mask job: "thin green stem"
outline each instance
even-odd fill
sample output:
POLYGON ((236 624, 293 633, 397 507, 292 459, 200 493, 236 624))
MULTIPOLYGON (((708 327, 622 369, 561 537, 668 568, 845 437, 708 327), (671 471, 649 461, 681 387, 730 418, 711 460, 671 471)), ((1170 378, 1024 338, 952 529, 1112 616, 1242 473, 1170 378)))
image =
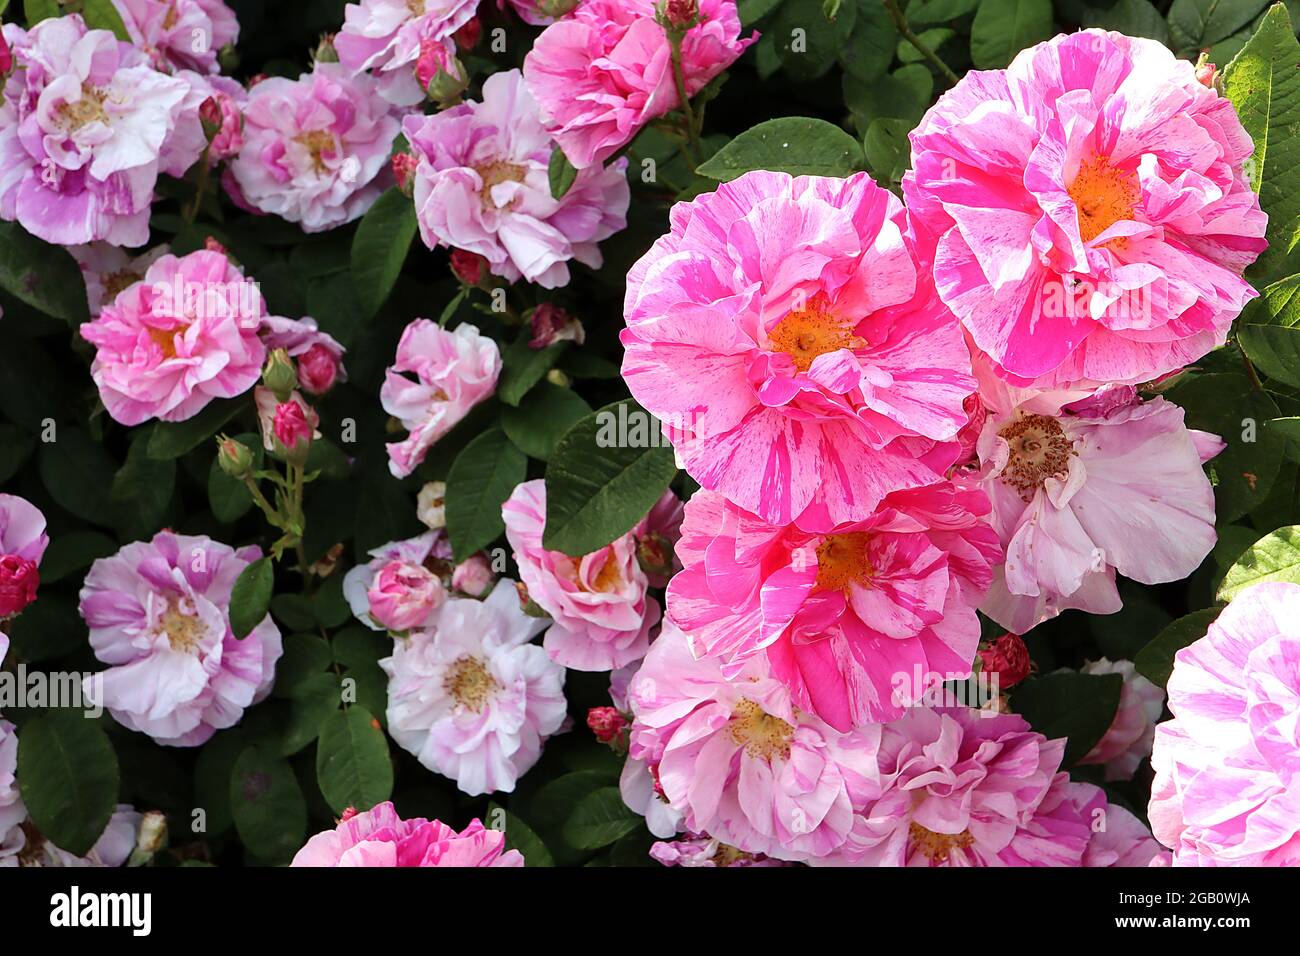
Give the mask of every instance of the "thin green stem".
POLYGON ((682 51, 682 43, 683 37, 679 32, 670 30, 668 34, 671 48, 673 73, 681 109, 685 118, 691 154, 687 156, 692 173, 694 172, 703 154, 695 117, 686 88, 682 51))
POLYGON ((960 79, 954 71, 912 31, 905 16, 898 5, 897 0, 883 0, 884 7, 901 36, 906 40, 952 85, 956 85, 960 79))

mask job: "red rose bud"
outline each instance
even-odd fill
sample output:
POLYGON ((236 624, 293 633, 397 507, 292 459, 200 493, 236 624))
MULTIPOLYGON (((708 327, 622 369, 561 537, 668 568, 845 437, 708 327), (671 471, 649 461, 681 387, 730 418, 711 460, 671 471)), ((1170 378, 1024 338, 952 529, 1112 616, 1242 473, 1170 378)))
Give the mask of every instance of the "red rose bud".
POLYGON ((464 69, 456 58, 450 45, 427 38, 421 41, 420 52, 416 65, 416 76, 421 88, 425 91, 429 99, 436 103, 446 103, 458 97, 468 85, 464 69))
POLYGON ((298 448, 300 442, 310 443, 313 432, 313 428, 302 405, 295 401, 286 401, 276 407, 273 423, 273 431, 278 441, 290 452, 298 448))
POLYGON ((257 73, 249 78, 246 83, 246 87, 251 90, 256 85, 268 79, 269 75, 265 73, 257 73))
POLYGON ((615 708, 610 706, 590 708, 587 717, 587 724, 600 742, 611 745, 617 748, 623 746, 625 742, 623 738, 629 726, 629 721, 615 708))
POLYGON ((476 16, 472 18, 453 35, 454 40, 459 48, 466 51, 471 50, 477 46, 482 36, 482 23, 476 16))
POLYGON ((200 104, 198 112, 206 137, 210 143, 219 132, 222 126, 223 120, 221 108, 215 97, 209 97, 200 104))
POLYGON ((488 262, 482 255, 459 249, 453 249, 450 255, 452 271, 459 280, 466 285, 476 287, 482 284, 487 273, 488 262))
POLYGON ((585 341, 585 331, 580 321, 563 309, 551 303, 543 303, 533 310, 530 316, 532 335, 529 345, 533 350, 539 350, 561 341, 572 341, 579 345, 585 341))
POLYGON ((0 619, 8 618, 19 613, 35 600, 39 584, 39 572, 34 561, 15 555, 4 555, 0 560, 0 619))
POLYGON ((419 162, 413 154, 405 152, 393 154, 391 162, 392 168, 397 181, 398 188, 403 194, 409 197, 413 195, 415 172, 419 162))
POLYGON ((338 378, 339 368, 338 357, 327 347, 319 343, 314 345, 298 357, 298 381, 303 389, 313 395, 324 395, 333 387, 338 378))
POLYGON ((982 643, 978 653, 983 673, 998 674, 999 690, 1006 690, 1021 682, 1031 673, 1033 666, 1028 650, 1021 636, 1011 633, 1007 633, 993 641, 982 643))

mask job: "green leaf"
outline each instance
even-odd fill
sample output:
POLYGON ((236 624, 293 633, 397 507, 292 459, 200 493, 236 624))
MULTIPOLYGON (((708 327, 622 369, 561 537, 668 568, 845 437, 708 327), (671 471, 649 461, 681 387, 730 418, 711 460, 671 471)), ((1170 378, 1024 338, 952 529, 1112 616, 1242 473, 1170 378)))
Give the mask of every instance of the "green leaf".
POLYGON ((1123 680, 1120 674, 1093 675, 1070 671, 1058 671, 1024 682, 1012 691, 1012 706, 1034 729, 1050 739, 1069 738, 1061 767, 1067 769, 1089 752, 1111 726, 1118 709, 1123 680))
POLYGON ((1130 36, 1154 39, 1167 45, 1169 41, 1169 28, 1164 17, 1149 0, 1120 0, 1107 10, 1089 10, 1083 21, 1085 27, 1097 27, 1122 33, 1130 36))
POLYGON ((808 81, 824 75, 835 65, 841 51, 848 43, 855 27, 859 4, 846 2, 841 4, 834 17, 828 17, 823 0, 784 0, 771 25, 771 34, 776 44, 776 53, 785 74, 798 81, 808 81))
POLYGON ((35 448, 35 439, 18 427, 8 424, 0 424, 0 484, 6 483, 22 468, 35 448))
POLYGON ((1262 210, 1269 215, 1266 236, 1270 245, 1253 267, 1254 273, 1267 276, 1295 247, 1300 237, 1300 68, 1300 51, 1286 7, 1279 2, 1269 9, 1257 32, 1224 70, 1224 92, 1236 108, 1246 132, 1251 136, 1255 147, 1250 170, 1251 183, 1259 194, 1262 210))
POLYGON ((565 433, 552 454, 545 475, 547 510, 544 547, 576 557, 598 550, 630 530, 652 508, 678 472, 672 450, 663 439, 659 423, 631 398, 613 403, 582 419, 565 433))
POLYGON ((764 122, 739 135, 698 168, 699 175, 726 182, 754 170, 770 170, 794 175, 847 176, 861 168, 865 162, 862 148, 855 139, 839 127, 820 119, 801 117, 787 117, 764 122))
POLYGON ((52 660, 85 648, 87 644, 87 629, 78 612, 73 598, 44 593, 14 621, 6 627, 18 657, 31 662, 52 660))
POLYGON ((926 25, 951 22, 976 10, 981 0, 914 0, 905 8, 910 26, 926 25))
POLYGON ((542 381, 528 393, 518 407, 507 406, 502 409, 501 422, 503 429, 514 445, 530 457, 543 461, 548 460, 557 442, 569 428, 592 411, 589 405, 571 389, 542 381))
POLYGON ((501 514, 501 506, 526 476, 527 458, 509 440, 501 429, 493 428, 475 438, 456 458, 447 477, 446 504, 447 529, 456 559, 460 561, 491 543, 504 531, 504 523, 501 514))
POLYGON ((846 72, 842 80, 843 95, 854 121, 855 127, 864 133, 875 119, 884 117, 906 120, 910 128, 915 125, 929 105, 933 94, 934 78, 928 66, 921 64, 907 64, 892 72, 873 81, 864 82, 846 72))
POLYGON ((1237 330, 1239 343, 1253 363, 1267 376, 1294 387, 1300 387, 1300 275, 1293 275, 1265 287, 1259 297, 1251 301, 1243 312, 1237 330))
POLYGON ((1227 572, 1218 590, 1217 599, 1221 601, 1230 601, 1247 588, 1259 583, 1275 581, 1300 583, 1300 526, 1294 525, 1277 529, 1259 540, 1242 554, 1227 572))
POLYGON ((563 831, 566 842, 577 849, 592 850, 605 847, 642 826, 642 819, 625 805, 619 788, 611 786, 596 790, 582 799, 565 822, 563 831))
POLYGON ((264 557, 246 566, 236 580, 232 590, 229 612, 231 629, 235 637, 242 640, 257 627, 268 614, 274 585, 274 577, 271 558, 264 557))
POLYGON ((119 783, 118 761, 110 741, 99 723, 76 711, 50 711, 24 724, 18 741, 17 776, 23 801, 36 828, 58 847, 76 856, 83 856, 90 851, 104 831, 117 804, 119 783))
POLYGON ((352 243, 351 256, 351 276, 358 303, 365 319, 372 318, 389 298, 419 227, 413 200, 394 187, 383 193, 361 220, 352 243))
POLYGON ((90 320, 84 281, 76 261, 64 248, 50 244, 28 233, 15 222, 0 222, 0 287, 38 310, 75 326, 90 320))
MULTIPOLYGON (((253 506, 252 496, 244 482, 231 477, 221 470, 218 458, 214 456, 209 470, 208 483, 208 501, 214 517, 222 523, 233 523, 246 514, 253 506)), ((261 437, 248 432, 234 437, 252 451, 255 470, 264 466, 265 453, 261 437)))
POLYGON ((131 443, 125 463, 114 478, 110 495, 114 522, 124 539, 135 540, 148 539, 161 528, 175 490, 177 469, 175 460, 162 460, 149 457, 147 453, 148 435, 142 432, 131 443))
POLYGON ((360 811, 366 810, 390 798, 393 785, 393 772, 387 740, 370 713, 363 707, 354 705, 348 709, 335 712, 322 724, 317 750, 316 766, 317 778, 322 793, 332 809, 340 814, 350 807, 360 811))
POLYGON ((858 0, 858 14, 851 36, 840 52, 841 63, 846 72, 863 82, 871 82, 883 76, 893 61, 898 41, 898 33, 880 0, 858 0))
POLYGON ((1005 68, 1020 51, 1052 36, 1054 32, 1051 0, 982 0, 974 18, 971 35, 971 59, 978 69, 1005 68))
POLYGON ((1153 683, 1162 688, 1166 686, 1174 665, 1174 659, 1177 652, 1205 635, 1209 626, 1217 617, 1222 609, 1217 606, 1195 611, 1171 623, 1163 630, 1135 656, 1134 661, 1137 671, 1153 683))
POLYGON ((239 398, 213 401, 196 415, 182 422, 170 423, 159 423, 154 426, 147 448, 148 456, 158 459, 179 458, 215 436, 245 405, 239 398))
POLYGON ((781 4, 782 0, 738 0, 737 5, 738 11, 742 24, 746 27, 750 26, 769 14, 781 4))
POLYGON ((244 750, 234 764, 230 782, 231 809, 239 836, 249 851, 262 861, 273 864, 288 862, 302 845, 306 829, 307 815, 305 800, 294 771, 288 762, 264 746, 251 746, 244 750))
POLYGON ((549 185, 552 197, 558 201, 566 195, 576 180, 578 172, 561 148, 557 146, 553 150, 550 157, 548 168, 549 185))
POLYGON ((1181 56, 1194 59, 1200 50, 1218 43, 1249 24, 1267 4, 1267 0, 1174 0, 1168 12, 1170 46, 1181 56))
POLYGON ((46 489, 58 504, 74 516, 93 523, 103 525, 114 520, 109 496, 117 467, 102 446, 82 430, 65 425, 58 428, 56 441, 41 444, 39 455, 39 472, 46 489))
POLYGON ((908 138, 912 125, 910 121, 894 118, 879 117, 872 121, 866 132, 864 144, 868 164, 878 182, 893 189, 899 183, 910 162, 910 144, 908 138))
POLYGON ((118 543, 111 537, 95 530, 81 530, 53 536, 39 568, 41 584, 50 584, 63 579, 74 573, 88 569, 95 560, 114 554, 118 549, 118 543))
POLYGON ((326 721, 340 709, 342 695, 340 680, 337 674, 327 672, 308 676, 298 683, 286 700, 273 701, 269 706, 275 717, 275 726, 278 733, 277 751, 280 756, 289 757, 297 754, 317 739, 326 721))
POLYGON ((81 12, 87 26, 91 29, 99 29, 108 30, 115 34, 118 40, 129 43, 133 41, 120 15, 114 6, 112 0, 82 0, 81 12))
POLYGON ((200 748, 194 771, 194 793, 195 805, 205 810, 208 836, 220 835, 234 825, 230 800, 233 771, 236 762, 248 744, 247 734, 241 727, 220 732, 200 748))
POLYGON ((506 348, 502 356, 503 368, 497 387, 497 397, 507 405, 518 406, 524 397, 546 374, 571 344, 567 341, 561 341, 541 349, 534 349, 529 346, 531 335, 525 330, 506 348))
POLYGON ((23 0, 23 8, 28 29, 44 19, 57 18, 62 15, 59 7, 58 0, 23 0))
POLYGON ((503 820, 502 830, 505 835, 505 845, 507 850, 517 850, 523 855, 525 867, 554 867, 554 860, 544 841, 516 815, 494 803, 490 803, 487 818, 495 823, 499 819, 503 820))
MULTIPOLYGON (((941 46, 956 35, 954 30, 944 27, 936 27, 921 32, 917 38, 927 49, 938 54, 941 46)), ((909 41, 899 39, 896 50, 897 57, 901 63, 914 63, 925 62, 925 56, 909 41)))
POLYGON ((273 696, 284 698, 293 697, 308 680, 325 672, 333 661, 332 648, 326 639, 312 633, 294 633, 284 643, 284 653, 276 666, 275 684, 272 692, 273 696))

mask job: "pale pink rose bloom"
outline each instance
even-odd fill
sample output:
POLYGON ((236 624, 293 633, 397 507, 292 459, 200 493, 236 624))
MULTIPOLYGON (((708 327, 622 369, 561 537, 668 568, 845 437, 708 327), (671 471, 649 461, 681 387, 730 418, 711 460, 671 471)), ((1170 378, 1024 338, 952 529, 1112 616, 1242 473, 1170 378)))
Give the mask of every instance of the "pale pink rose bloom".
POLYGON ((115 809, 103 833, 85 857, 78 857, 58 847, 42 836, 35 844, 29 838, 29 833, 41 836, 34 830, 15 825, 6 832, 0 825, 0 868, 25 867, 58 868, 116 868, 126 863, 135 847, 142 816, 129 804, 118 804, 115 809))
POLYGON ((671 228, 629 272, 622 373, 636 399, 661 421, 685 469, 704 487, 775 524, 789 524, 815 503, 822 521, 862 521, 890 491, 931 484, 957 459, 957 434, 969 419, 962 402, 975 390, 967 348, 956 323, 928 286, 928 271, 914 256, 902 203, 864 174, 838 179, 753 171, 671 210, 671 228))
POLYGON ((649 856, 661 865, 694 868, 739 867, 784 867, 792 864, 759 855, 751 854, 726 845, 708 836, 688 836, 681 839, 653 844, 649 851, 649 856))
POLYGON ((18 783, 16 778, 18 743, 16 729, 12 723, 0 718, 0 843, 4 842, 2 837, 26 818, 26 809, 22 801, 18 783))
POLYGON ((494 586, 497 576, 487 555, 482 552, 478 552, 457 565, 452 573, 451 586, 456 590, 472 597, 482 597, 494 586))
POLYGON ((629 698, 634 717, 629 756, 654 768, 666 800, 682 814, 682 824, 691 832, 703 832, 739 850, 791 861, 804 861, 836 853, 862 823, 853 810, 881 794, 876 757, 881 728, 873 723, 846 735, 795 706, 787 689, 767 673, 764 659, 757 658, 733 680, 725 679, 715 660, 693 658, 686 635, 667 622, 632 683, 629 698))
MULTIPOLYGON (((645 818, 647 828, 654 836, 664 839, 674 837, 681 829, 682 812, 668 803, 656 776, 657 768, 645 760, 629 756, 625 759, 619 782, 620 793, 626 806, 645 818)), ((610 677, 610 695, 615 713, 624 721, 631 712, 630 694, 632 682, 639 670, 642 662, 637 661, 611 671, 610 677)))
POLYGON ((235 15, 222 0, 112 0, 133 42, 145 52, 156 67, 166 72, 183 68, 212 75, 219 72, 218 55, 223 48, 238 41, 239 24, 235 15))
MULTIPOLYGON (((629 142, 647 123, 679 107, 680 103, 672 64, 670 43, 664 27, 657 22, 660 0, 586 0, 567 17, 546 28, 525 59, 524 71, 530 92, 539 103, 547 127, 575 167, 580 169, 603 162, 629 142)), ((700 0, 700 22, 687 32, 682 42, 682 62, 687 96, 692 97, 733 63, 758 36, 743 39, 735 0, 700 0)))
POLYGON ((1081 813, 1084 821, 1091 829, 1092 835, 1084 854, 1082 865, 1091 868, 1165 866, 1171 855, 1133 814, 1121 807, 1110 804, 1103 789, 1090 784, 1071 782, 1064 784, 1069 799, 1081 813))
POLYGON ((1186 579, 1200 564, 1216 543, 1214 492, 1201 465, 1224 446, 1216 438, 1187 430, 1182 409, 1160 397, 1121 404, 1087 402, 1063 408, 1062 399, 1073 393, 1028 391, 1006 386, 977 362, 982 399, 989 412, 978 442, 979 467, 958 473, 957 483, 977 482, 993 505, 992 521, 1007 555, 980 610, 1011 632, 1021 634, 1066 609, 1077 608, 1095 614, 1115 613, 1122 606, 1115 582, 1116 572, 1146 585, 1186 579))
POLYGON ((166 254, 151 265, 141 281, 120 292, 112 304, 105 304, 95 321, 81 325, 81 335, 98 349, 90 370, 108 413, 121 424, 136 425, 151 419, 179 422, 194 416, 214 399, 235 397, 255 386, 267 351, 257 335, 266 307, 255 282, 246 278, 223 254, 200 249, 181 258, 166 254))
POLYGON ((28 31, 7 23, 2 30, 16 57, 15 72, 6 79, 0 109, 0 220, 17 221, 29 232, 55 244, 70 245, 102 240, 121 246, 140 246, 148 241, 150 206, 159 171, 173 172, 186 159, 185 167, 197 160, 200 150, 170 149, 190 86, 183 79, 166 76, 148 65, 145 55, 106 30, 88 30, 79 14, 44 20, 28 31))
POLYGON ((416 80, 415 69, 423 41, 447 41, 474 16, 479 0, 364 0, 346 5, 344 12, 345 21, 341 31, 334 36, 333 43, 341 64, 353 74, 371 70, 377 80, 377 90, 387 101, 402 107, 416 106, 424 100, 424 91, 416 80))
POLYGON ((522 612, 514 581, 502 580, 485 600, 452 597, 443 604, 432 626, 397 641, 393 655, 379 662, 389 677, 387 718, 390 736, 429 770, 453 779, 461 791, 472 796, 495 792, 513 792, 518 779, 538 761, 544 741, 561 730, 565 721, 564 668, 550 661, 543 650, 530 642, 547 624, 522 612))
POLYGON ((298 362, 299 382, 303 389, 314 395, 324 394, 335 384, 347 381, 347 373, 342 360, 346 350, 336 339, 319 329, 317 322, 311 316, 296 320, 278 316, 266 316, 263 321, 260 334, 268 350, 283 349, 298 362))
POLYGON ((390 182, 389 153, 401 125, 375 93, 374 81, 365 76, 350 77, 339 63, 318 62, 312 71, 295 81, 273 76, 251 88, 244 112, 244 148, 228 165, 227 172, 243 202, 255 210, 278 215, 291 222, 299 223, 306 232, 320 232, 362 217, 390 182))
POLYGON ((1102 764, 1105 768, 1105 779, 1109 781, 1132 779, 1141 761, 1150 755, 1156 723, 1162 714, 1165 696, 1164 691, 1138 673, 1132 661, 1111 661, 1104 658, 1083 666, 1082 673, 1097 675, 1120 674, 1123 680, 1119 708, 1111 725, 1102 738, 1078 764, 1102 764))
POLYGON ((1155 776, 1148 813, 1157 839, 1174 851, 1174 866, 1300 866, 1300 628, 1300 585, 1268 581, 1238 594, 1201 639, 1177 652, 1167 690, 1173 719, 1157 725, 1152 760, 1155 776))
MULTIPOLYGON (((382 631, 387 629, 372 613, 370 593, 381 570, 393 562, 423 567, 437 575, 445 587, 450 587, 454 566, 452 549, 445 530, 427 532, 415 538, 389 543, 370 551, 371 560, 348 571, 344 578, 343 593, 356 619, 371 629, 382 631)), ((431 619, 421 622, 421 626, 432 623, 431 619)))
POLYGON ((879 750, 880 772, 884 793, 860 806, 853 838, 829 862, 836 865, 948 867, 979 866, 1080 866, 1092 833, 1079 808, 1068 798, 1068 775, 1058 772, 1066 740, 1047 740, 1018 715, 994 715, 966 708, 913 708, 901 719, 884 726, 879 750))
POLYGON ((522 867, 525 860, 518 850, 505 850, 505 832, 488 829, 476 818, 460 833, 439 821, 420 818, 401 819, 390 801, 360 813, 349 809, 335 829, 314 835, 294 857, 290 867, 522 867))
POLYGON ((268 614, 242 641, 234 636, 228 619, 232 587, 242 571, 263 554, 256 546, 235 550, 209 538, 161 532, 150 541, 130 544, 111 557, 94 562, 80 595, 80 612, 90 630, 90 644, 97 658, 110 667, 86 680, 86 695, 102 703, 121 726, 147 734, 162 745, 190 747, 205 743, 216 731, 237 725, 246 709, 269 695, 282 649, 281 634, 268 614), (102 702, 93 696, 102 679, 102 702))
POLYGON ((992 580, 992 566, 1002 558, 996 534, 988 524, 989 504, 983 493, 941 483, 892 493, 861 520, 827 527, 808 522, 774 526, 707 491, 697 492, 688 504, 677 553, 686 568, 668 585, 668 616, 688 634, 694 653, 718 658, 725 676, 734 678, 753 657, 765 657, 774 677, 787 686, 797 706, 812 711, 841 732, 861 724, 896 719, 932 685, 969 675, 981 632, 975 609, 992 580))
POLYGON ((104 304, 113 302, 122 291, 144 278, 148 268, 162 256, 171 252, 168 244, 160 244, 138 256, 133 256, 125 250, 106 242, 96 242, 84 245, 72 246, 67 249, 77 261, 85 281, 89 311, 92 319, 98 316, 104 304))
POLYGON ((391 631, 405 631, 425 626, 446 598, 446 590, 438 576, 422 565, 394 559, 381 568, 367 594, 372 617, 391 631))
POLYGON ((413 192, 423 241, 429 248, 446 247, 479 254, 488 261, 491 272, 512 282, 524 279, 550 289, 568 284, 572 259, 594 269, 603 265, 598 243, 624 228, 630 199, 625 160, 581 171, 561 200, 553 198, 548 167, 555 148, 517 69, 493 74, 484 82, 481 102, 467 102, 430 116, 410 115, 402 128, 418 161, 413 192))
POLYGON ((462 323, 451 333, 428 319, 416 319, 407 326, 399 340, 394 365, 388 368, 380 394, 382 406, 387 413, 398 419, 410 434, 403 441, 387 445, 390 471, 398 479, 409 475, 422 463, 429 449, 468 414, 472 408, 492 395, 502 368, 500 351, 496 342, 485 336, 472 324, 462 323))
POLYGON ((585 671, 609 671, 643 658, 649 646, 649 632, 660 621, 661 609, 657 601, 648 595, 649 579, 637 560, 638 540, 649 533, 669 532, 664 537, 674 540, 681 521, 681 504, 671 492, 665 492, 654 510, 629 531, 604 548, 576 558, 542 547, 546 521, 546 488, 541 479, 520 484, 501 508, 508 538, 530 599, 548 613, 555 622, 545 636, 545 649, 552 659, 570 668, 585 671))
POLYGON ((1240 274, 1265 248, 1265 217, 1244 168, 1254 149, 1230 102, 1196 81, 1194 66, 1156 41, 1087 29, 1022 50, 1006 70, 971 71, 928 112, 912 135, 912 167, 902 182, 909 209, 934 252, 934 274, 940 295, 1005 377, 1022 384, 1052 387, 1069 384, 1142 383, 1196 360, 1224 342, 1231 322, 1255 293, 1240 274))

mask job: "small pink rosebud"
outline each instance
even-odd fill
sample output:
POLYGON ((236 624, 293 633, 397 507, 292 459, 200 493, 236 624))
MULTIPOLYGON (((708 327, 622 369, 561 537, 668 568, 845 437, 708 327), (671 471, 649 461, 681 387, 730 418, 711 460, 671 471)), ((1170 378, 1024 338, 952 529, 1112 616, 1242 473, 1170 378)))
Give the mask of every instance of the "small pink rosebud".
POLYGON ((585 340, 585 331, 580 321, 565 310, 551 303, 543 303, 534 309, 530 316, 532 335, 529 345, 533 350, 539 350, 561 341, 571 341, 580 346, 585 340))
POLYGON ((314 430, 302 405, 295 401, 286 401, 277 406, 274 414, 273 429, 275 436, 281 445, 291 452, 297 450, 300 442, 310 443, 314 430))
POLYGON ((480 41, 482 34, 482 24, 477 16, 473 17, 452 36, 460 49, 468 51, 476 47, 480 41))
POLYGON ((477 287, 482 283, 487 273, 488 261, 482 256, 476 253, 458 249, 453 249, 450 254, 452 271, 461 282, 467 285, 477 287))
POLYGON ((1216 65, 1208 60, 1208 54, 1203 52, 1195 67, 1195 74, 1197 81, 1208 88, 1214 89, 1216 81, 1218 77, 1218 71, 1216 65))
POLYGON ((668 25, 678 29, 688 29, 695 24, 699 17, 699 8, 697 0, 667 0, 664 9, 664 18, 668 25))
POLYGON ((263 72, 252 75, 246 82, 246 88, 251 89, 256 85, 270 78, 269 75, 263 72))
POLYGON ((35 600, 40 582, 39 572, 36 563, 29 559, 14 555, 4 555, 0 560, 0 620, 19 613, 35 600))
POLYGON ((424 625, 430 616, 444 601, 446 594, 442 581, 432 572, 420 564, 394 560, 384 565, 376 576, 368 591, 370 614, 375 621, 391 631, 407 631, 424 625))
POLYGON ((238 104, 234 98, 223 92, 216 92, 199 106, 199 116, 209 143, 208 154, 210 162, 214 164, 238 154, 243 146, 243 117, 238 104))
POLYGON ((219 253, 223 255, 229 255, 227 248, 220 242, 212 236, 208 236, 205 240, 204 245, 205 250, 219 253))
POLYGON ((484 553, 480 552, 472 555, 454 569, 451 582, 454 589, 474 597, 480 597, 490 589, 496 581, 490 562, 484 553))
POLYGON ((353 806, 348 806, 339 818, 339 823, 344 823, 350 820, 354 817, 358 815, 359 811, 353 806))
POLYGON ((459 96, 468 86, 464 69, 454 55, 453 47, 445 42, 427 38, 421 41, 419 56, 416 63, 416 76, 421 88, 431 100, 437 103, 445 103, 459 96))
POLYGON ((1007 690, 1025 679, 1033 671, 1033 664, 1026 646, 1021 636, 1008 632, 992 642, 983 642, 977 653, 980 660, 982 674, 998 674, 998 685, 1000 690, 1007 690))
POLYGON ((339 362, 335 353, 323 344, 318 343, 313 345, 297 359, 298 367, 298 380, 301 387, 310 394, 320 396, 328 392, 338 380, 339 362))
POLYGON ((397 181, 398 189, 405 195, 409 197, 413 195, 415 173, 418 166, 418 161, 414 155, 408 152, 401 152, 393 155, 391 161, 392 169, 397 181))
POLYGON ((617 746, 621 746, 623 742, 623 737, 629 726, 627 719, 613 706, 592 707, 587 714, 587 724, 600 742, 617 746))

